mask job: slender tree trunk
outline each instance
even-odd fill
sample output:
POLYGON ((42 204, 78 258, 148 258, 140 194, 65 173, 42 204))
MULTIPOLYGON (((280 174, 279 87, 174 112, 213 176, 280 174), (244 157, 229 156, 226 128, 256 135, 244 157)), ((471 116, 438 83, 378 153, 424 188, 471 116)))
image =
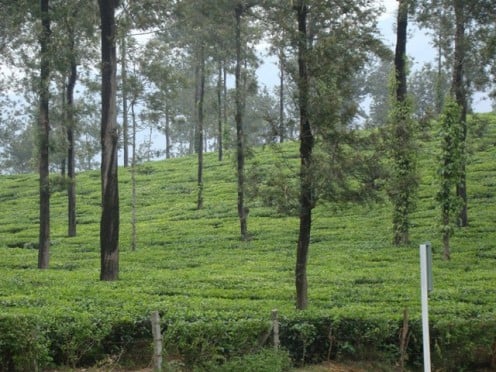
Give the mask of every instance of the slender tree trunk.
POLYGON ((75 163, 75 145, 74 132, 75 128, 74 109, 74 91, 77 78, 77 66, 74 49, 72 46, 71 55, 71 60, 70 73, 67 86, 67 139, 68 143, 67 158, 67 166, 68 178, 69 178, 67 186, 68 202, 68 236, 72 237, 76 236, 76 186, 75 163))
POLYGON ((465 52, 466 48, 465 43, 465 31, 464 0, 454 0, 455 18, 456 25, 455 36, 454 67, 453 68, 452 93, 461 110, 460 119, 460 123, 462 130, 462 159, 460 173, 460 179, 456 187, 457 196, 462 200, 462 206, 459 214, 458 223, 460 227, 468 226, 467 195, 465 155, 465 145, 467 137, 467 125, 466 121, 467 113, 467 100, 464 82, 464 68, 465 52))
POLYGON ((235 24, 236 56, 235 79, 235 101, 236 111, 235 115, 237 147, 237 175, 238 213, 240 224, 241 240, 248 240, 247 216, 248 212, 244 204, 245 192, 245 171, 244 167, 245 161, 245 145, 243 125, 243 93, 243 85, 241 73, 242 57, 241 23, 241 18, 243 11, 242 5, 238 5, 235 10, 235 24))
POLYGON ((223 69, 223 120, 224 126, 223 130, 225 133, 227 126, 228 128, 228 112, 227 91, 227 69, 226 62, 224 62, 223 69))
POLYGON ((118 1, 108 0, 99 0, 101 20, 102 85, 102 110, 101 133, 102 156, 101 169, 102 195, 102 211, 100 229, 101 268, 100 279, 108 281, 117 280, 119 272, 119 204, 117 158, 118 132, 116 122, 116 67, 117 63, 115 42, 116 36, 115 11, 118 1))
POLYGON ((50 193, 49 170, 49 91, 50 75, 49 46, 51 30, 50 29, 49 0, 40 0, 42 28, 40 38, 40 90, 39 95, 40 95, 38 128, 39 162, 39 210, 40 214, 38 262, 38 268, 45 269, 49 267, 50 233, 50 193))
POLYGON ((441 31, 439 30, 438 40, 437 61, 437 70, 436 93, 436 104, 435 104, 437 116, 441 114, 443 108, 444 102, 444 97, 445 93, 443 90, 443 75, 442 56, 441 35, 441 31))
POLYGON ((204 47, 203 42, 201 42, 198 64, 196 105, 197 109, 197 152, 198 158, 197 181, 198 188, 197 209, 203 209, 203 172, 204 132, 204 107, 205 85, 205 64, 204 47))
POLYGON ((132 205, 131 226, 132 230, 131 243, 131 250, 135 252, 137 245, 137 213, 136 208, 137 204, 136 189, 136 131, 137 129, 135 111, 135 105, 136 101, 132 99, 131 106, 132 128, 132 153, 131 168, 132 190, 132 205))
POLYGON ((285 58, 284 56, 284 52, 281 48, 279 56, 280 83, 279 96, 279 142, 283 144, 285 137, 284 112, 284 98, 285 90, 284 92, 285 87, 284 82, 285 75, 284 68, 284 62, 285 58))
POLYGON ((167 106, 165 112, 165 129, 164 129, 166 144, 165 151, 166 159, 170 159, 171 155, 171 149, 170 128, 170 115, 168 105, 167 106))
POLYGON ((394 62, 395 66, 396 86, 396 101, 400 103, 404 103, 406 99, 407 89, 406 62, 407 27, 408 25, 408 4, 409 0, 399 0, 397 24, 397 39, 395 53, 395 58, 394 62))
POLYGON ((223 61, 219 60, 218 70, 217 91, 217 96, 218 130, 217 146, 218 148, 218 160, 221 161, 223 160, 223 131, 222 96, 223 79, 222 70, 222 62, 223 61))
POLYGON ((124 35, 121 42, 121 68, 122 90, 122 103, 123 135, 123 155, 124 167, 128 167, 129 163, 128 145, 128 126, 129 128, 128 119, 128 100, 127 77, 127 49, 126 36, 124 35))
POLYGON ((413 164, 411 164, 412 155, 409 153, 411 146, 407 146, 411 140, 411 136, 409 122, 409 111, 407 105, 407 84, 406 61, 406 53, 408 18, 409 0, 400 0, 398 7, 397 30, 397 38, 394 63, 395 67, 395 104, 393 108, 394 116, 394 143, 391 147, 393 154, 393 160, 396 164, 394 177, 396 178, 395 188, 402 188, 393 192, 398 195, 393 197, 393 244, 399 246, 409 244, 409 214, 413 196, 410 192, 410 179, 413 164))
POLYGON ((298 25, 298 79, 300 128, 300 198, 299 196, 300 209, 299 218, 300 220, 295 273, 296 297, 296 309, 301 310, 306 309, 308 304, 307 285, 307 277, 306 273, 308 252, 310 243, 312 216, 312 210, 314 206, 314 189, 311 172, 312 164, 312 155, 314 140, 308 115, 309 111, 309 76, 307 64, 308 53, 307 38, 307 15, 308 9, 304 0, 299 0, 295 7, 298 25))

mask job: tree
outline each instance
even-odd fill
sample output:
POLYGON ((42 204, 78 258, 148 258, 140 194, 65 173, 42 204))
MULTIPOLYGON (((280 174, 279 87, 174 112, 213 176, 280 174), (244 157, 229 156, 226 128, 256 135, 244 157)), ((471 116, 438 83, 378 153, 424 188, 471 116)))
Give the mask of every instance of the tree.
POLYGON ((117 152, 119 135, 116 123, 116 70, 117 66, 116 49, 116 36, 115 11, 118 4, 117 0, 99 0, 101 23, 101 48, 102 68, 101 106, 102 110, 101 125, 101 137, 102 155, 101 172, 102 194, 102 210, 100 226, 100 239, 101 263, 100 280, 109 281, 117 280, 119 272, 119 204, 118 183, 117 152))
POLYGON ((445 69, 440 70, 430 63, 425 63, 420 70, 413 71, 409 77, 408 82, 409 96, 413 101, 413 118, 420 123, 427 123, 429 120, 438 116, 442 110, 442 105, 440 111, 438 108, 439 103, 444 104, 445 94, 449 92, 450 80, 445 69), (441 98, 439 92, 443 92, 441 98))
POLYGON ((307 23, 308 7, 305 0, 299 0, 294 7, 298 28, 297 44, 298 62, 298 80, 297 80, 299 99, 300 141, 300 194, 299 198, 300 202, 300 206, 299 219, 300 219, 295 273, 296 297, 296 308, 302 310, 308 306, 307 279, 306 271, 312 219, 312 210, 315 206, 314 193, 314 187, 311 174, 312 162, 312 154, 314 143, 314 139, 309 120, 309 78, 307 60, 308 62, 308 42, 307 23))
POLYGON ((50 27, 49 0, 41 0, 40 5, 42 26, 39 40, 40 44, 40 64, 39 107, 38 132, 39 160, 39 201, 40 215, 38 258, 38 268, 43 269, 48 268, 49 264, 50 232, 50 192, 49 169, 49 131, 50 127, 49 118, 49 104, 50 64, 50 58, 49 54, 50 46, 50 27))
POLYGON ((197 201, 197 209, 203 209, 203 191, 204 187, 203 182, 203 171, 204 165, 203 161, 204 143, 204 112, 205 90, 205 47, 202 41, 200 39, 200 44, 198 52, 197 61, 195 69, 195 103, 197 113, 196 124, 196 151, 198 156, 197 179, 198 190, 197 201))
POLYGON ((247 222, 249 209, 245 204, 246 191, 245 176, 245 165, 246 141, 244 123, 244 117, 247 88, 247 83, 246 69, 242 68, 247 65, 247 41, 242 32, 242 21, 243 17, 249 9, 256 5, 257 1, 250 1, 238 0, 233 6, 235 26, 234 31, 236 57, 235 62, 235 114, 236 136, 237 180, 237 207, 240 224, 241 240, 248 240, 249 236, 247 222))
MULTIPOLYGON (((491 83, 490 78, 491 53, 487 54, 483 52, 491 49, 492 39, 490 35, 494 35, 494 18, 496 14, 494 2, 483 0, 467 2, 459 0, 425 0, 420 2, 420 18, 422 25, 436 29, 440 28, 438 45, 440 49, 450 62, 451 76, 451 93, 460 108, 460 117, 458 123, 462 128, 463 142, 467 140, 467 127, 466 114, 470 110, 469 99, 475 88, 481 89, 491 83)), ((460 179, 457 185, 457 193, 463 201, 458 220, 459 227, 468 226, 468 207, 465 164, 465 160, 459 163, 462 169, 459 173, 460 179)), ((463 155, 463 159, 467 156, 463 155)))
POLYGON ((391 184, 388 191, 393 204, 393 244, 398 246, 409 244, 410 214, 415 206, 415 195, 418 184, 416 172, 416 152, 413 131, 413 124, 411 116, 411 109, 407 94, 407 81, 406 54, 408 13, 410 4, 410 0, 400 0, 398 10, 397 33, 397 40, 394 64, 394 87, 392 110, 390 114, 392 123, 391 130, 391 139, 389 146, 393 164, 391 184))
MULTIPOLYGON (((358 198, 361 194, 360 189, 353 192, 350 188, 351 184, 361 184, 361 180, 345 181, 348 172, 359 174, 357 166, 365 168, 363 159, 359 160, 356 152, 350 147, 357 137, 352 134, 351 126, 358 111, 356 100, 361 93, 355 84, 357 74, 373 54, 385 54, 383 45, 374 35, 377 31, 374 25, 378 10, 368 1, 352 4, 339 2, 299 0, 288 4, 275 1, 269 4, 271 11, 266 13, 281 31, 285 31, 288 36, 287 50, 294 53, 288 55, 287 71, 295 83, 299 121, 300 158, 299 181, 299 232, 296 254, 295 279, 297 309, 305 309, 308 305, 307 263, 312 223, 312 211, 320 197, 333 202, 347 198, 358 198)), ((368 183, 374 186, 374 179, 368 179, 368 183)))
POLYGON ((61 139, 65 153, 62 161, 67 165, 68 225, 68 237, 76 236, 76 141, 77 119, 76 104, 74 94, 78 77, 78 66, 83 62, 83 54, 88 60, 92 55, 91 50, 94 39, 93 34, 94 28, 92 22, 94 18, 92 9, 84 5, 82 1, 64 3, 59 6, 57 19, 59 24, 57 28, 58 33, 57 41, 61 51, 55 58, 56 69, 60 72, 62 83, 62 117, 61 128, 66 137, 61 139))
POLYGON ((416 7, 417 15, 417 19, 421 27, 428 30, 431 36, 433 45, 436 50, 436 74, 435 79, 431 81, 435 86, 434 103, 436 117, 442 112, 447 91, 445 84, 445 77, 450 68, 449 62, 452 58, 452 45, 454 29, 452 19, 450 0, 424 0, 422 1, 417 1, 416 7))
MULTIPOLYGON (((454 98, 460 109, 458 124, 454 125, 461 125, 462 141, 465 144, 467 136, 467 99, 466 88, 464 80, 465 72, 465 64, 466 46, 465 31, 467 19, 465 8, 464 1, 460 0, 453 0, 455 16, 455 34, 454 43, 453 74, 451 90, 454 98)), ((462 199, 462 207, 459 213, 459 227, 468 226, 467 198, 466 169, 464 160, 459 163, 460 169, 460 178, 456 185, 457 195, 462 199)), ((465 159, 464 151, 462 151, 461 158, 465 159)))
POLYGON ((242 3, 238 3, 234 11, 235 17, 235 33, 236 55, 235 80, 235 111, 237 161, 237 207, 240 224, 241 240, 248 240, 248 231, 247 224, 248 210, 245 205, 245 138, 243 124, 243 108, 244 110, 243 100, 241 68, 242 64, 242 52, 241 23, 242 15, 244 12, 244 7, 242 3))

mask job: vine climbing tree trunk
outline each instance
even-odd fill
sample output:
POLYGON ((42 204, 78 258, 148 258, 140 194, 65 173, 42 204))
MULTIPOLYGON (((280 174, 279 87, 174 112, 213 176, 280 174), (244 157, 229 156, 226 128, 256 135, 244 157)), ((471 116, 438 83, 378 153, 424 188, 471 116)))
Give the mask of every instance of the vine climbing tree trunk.
POLYGON ((394 65, 395 69, 394 101, 391 114, 391 139, 389 145, 390 152, 393 163, 391 180, 388 190, 393 206, 393 244, 399 246, 409 244, 410 213, 414 210, 415 202, 415 196, 418 183, 416 172, 416 151, 411 114, 411 108, 407 96, 406 48, 407 42, 408 13, 411 0, 400 0, 398 5, 397 36, 394 65))
POLYGON ((467 101, 466 92, 464 84, 464 71, 465 49, 465 12, 463 0, 454 0, 455 20, 455 43, 453 72, 452 85, 452 92, 456 102, 460 108, 460 112, 459 125, 461 126, 462 144, 462 160, 460 164, 460 179, 456 186, 456 192, 462 203, 458 219, 458 226, 463 227, 468 226, 467 193, 466 175, 465 152, 464 146, 467 138, 467 125, 466 121, 467 115, 467 101))

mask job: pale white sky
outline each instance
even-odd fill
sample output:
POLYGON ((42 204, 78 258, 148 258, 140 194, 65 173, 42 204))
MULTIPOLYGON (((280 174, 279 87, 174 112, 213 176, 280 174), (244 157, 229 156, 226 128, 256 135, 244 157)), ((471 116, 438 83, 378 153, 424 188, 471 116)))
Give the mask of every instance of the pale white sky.
POLYGON ((398 0, 382 0, 378 2, 382 3, 385 6, 386 10, 384 14, 380 17, 380 20, 386 19, 395 16, 398 4, 398 0))

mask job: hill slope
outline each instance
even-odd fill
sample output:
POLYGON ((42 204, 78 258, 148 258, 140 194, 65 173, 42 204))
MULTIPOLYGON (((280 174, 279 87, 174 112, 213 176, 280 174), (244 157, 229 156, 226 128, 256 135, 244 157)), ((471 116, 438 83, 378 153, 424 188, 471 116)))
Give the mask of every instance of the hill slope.
MULTIPOLYGON (((488 116, 489 124, 476 126, 482 136, 472 140, 469 147, 468 182, 470 227, 457 231, 452 241, 452 261, 442 261, 438 228, 439 210, 434 199, 437 190, 435 172, 436 139, 430 138, 422 144, 420 154, 422 177, 419 205, 413 217, 412 246, 408 248, 391 247, 390 208, 388 204, 334 206, 320 205, 316 208, 308 268, 310 310, 300 314, 294 312, 294 268, 298 221, 296 217, 284 217, 255 200, 251 202, 248 226, 253 238, 248 242, 240 242, 236 205, 236 190, 233 159, 218 162, 214 153, 205 156, 205 209, 196 210, 196 163, 193 157, 144 164, 138 168, 137 251, 130 251, 130 170, 120 168, 121 220, 120 281, 112 283, 99 283, 99 172, 85 172, 77 177, 78 237, 66 238, 66 194, 61 187, 52 194, 52 241, 50 270, 37 270, 37 177, 30 175, 0 177, 0 335, 21 318, 36 328, 47 355, 57 363, 77 365, 91 363, 114 350, 125 349, 147 332, 146 320, 150 311, 158 309, 167 325, 166 344, 178 353, 186 364, 193 364, 216 355, 230 356, 245 352, 258 345, 257 336, 264 332, 272 309, 277 308, 283 318, 282 342, 295 358, 322 358, 328 351, 335 357, 347 355, 364 356, 370 343, 380 349, 396 343, 404 307, 409 309, 413 332, 418 336, 420 305, 418 244, 431 240, 434 248, 434 290, 430 298, 431 317, 441 366, 449 353, 458 354, 457 342, 479 334, 473 322, 491 332, 496 316, 496 119, 488 116), (312 331, 305 333, 300 324, 309 324, 312 331), (456 323, 460 333, 457 337, 451 327, 456 323), (239 340, 240 335, 251 340, 239 340)), ((274 152, 269 148, 255 150, 257 166, 267 166, 282 158, 290 165, 297 160, 297 146, 289 144, 274 152)), ((412 361, 419 360, 420 338, 413 337, 409 347, 412 361)), ((0 336, 0 356, 15 355, 17 349, 5 349, 0 336)), ((390 359, 399 353, 395 345, 386 355, 390 359)), ((477 336, 483 344, 493 334, 477 336)), ((490 342, 482 355, 491 355, 490 342)))

